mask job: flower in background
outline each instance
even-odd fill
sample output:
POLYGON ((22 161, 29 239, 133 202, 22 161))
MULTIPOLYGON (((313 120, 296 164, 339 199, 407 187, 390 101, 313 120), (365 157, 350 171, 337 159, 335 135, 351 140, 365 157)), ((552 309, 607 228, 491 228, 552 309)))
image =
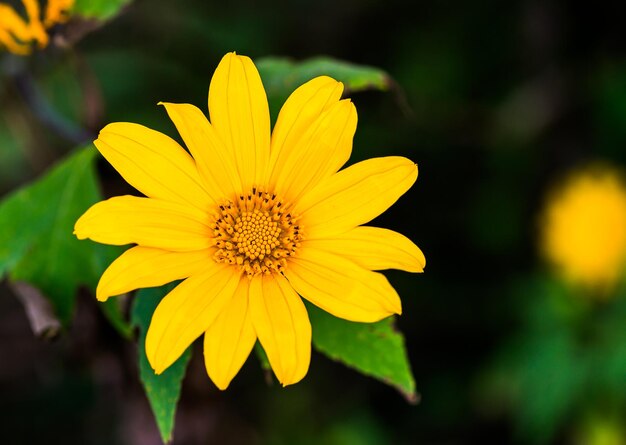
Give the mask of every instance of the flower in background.
POLYGON ((0 43, 9 51, 18 55, 26 55, 31 53, 33 41, 40 49, 47 46, 49 41, 48 30, 57 24, 66 22, 68 18, 68 12, 74 4, 74 0, 48 0, 43 16, 38 0, 22 0, 26 15, 26 19, 21 16, 9 5, 0 2, 0 43))
POLYGON ((567 281, 588 288, 593 288, 606 291, 611 289, 622 277, 626 255, 626 188, 620 173, 607 166, 594 166, 573 173, 555 190, 549 196, 541 221, 542 238, 541 245, 545 257, 567 281))
POLYGON ((44 18, 44 25, 46 28, 50 28, 57 24, 64 23, 69 19, 69 12, 74 4, 74 0, 48 0, 48 1, 44 18))
POLYGON ((401 234, 382 228, 363 226, 389 208, 417 180, 417 165, 404 157, 372 158, 338 171, 350 157, 358 117, 351 100, 341 100, 343 84, 325 76, 315 78, 294 91, 283 106, 271 134, 267 97, 258 72, 251 59, 230 52, 220 61, 209 87, 209 121, 201 110, 190 104, 163 103, 191 154, 171 138, 135 123, 114 123, 104 127, 94 145, 129 183, 148 197, 120 196, 93 205, 75 224, 76 237, 114 245, 136 244, 111 264, 101 278, 96 292, 99 301, 143 287, 159 286, 174 280, 186 279, 163 298, 153 315, 145 343, 147 358, 157 374, 172 365, 198 336, 204 334, 204 356, 208 375, 220 389, 225 389, 244 363, 258 339, 265 350, 274 373, 283 385, 297 383, 308 372, 311 350, 311 326, 302 297, 337 317, 358 322, 374 322, 401 312, 400 297, 382 274, 373 271, 392 268, 421 273, 426 261, 418 247, 401 234))

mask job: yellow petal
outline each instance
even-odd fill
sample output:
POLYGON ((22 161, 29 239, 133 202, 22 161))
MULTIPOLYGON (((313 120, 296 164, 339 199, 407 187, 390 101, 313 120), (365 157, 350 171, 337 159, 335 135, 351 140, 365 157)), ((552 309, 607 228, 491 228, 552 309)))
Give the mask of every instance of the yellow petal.
POLYGON ((0 42, 12 53, 20 55, 25 55, 30 53, 31 49, 29 43, 33 38, 30 28, 25 20, 17 14, 13 8, 5 4, 0 4, 0 42))
POLYGON ((74 0, 48 0, 45 15, 44 25, 49 28, 53 26, 58 23, 62 23, 68 20, 68 12, 72 7, 74 3, 74 0))
POLYGON ((251 60, 247 57, 229 53, 224 56, 214 74, 210 84, 208 103, 211 123, 231 153, 244 189, 240 192, 246 193, 254 186, 264 185, 267 165, 269 160, 270 138, 270 121, 267 97, 258 72, 251 60))
POLYGON ((31 40, 32 38, 28 25, 24 19, 18 15, 14 9, 8 5, 4 4, 0 4, 0 28, 4 29, 18 39, 24 42, 31 40))
POLYGON ((140 288, 161 286, 172 281, 182 279, 201 272, 207 268, 207 263, 212 261, 212 250, 205 250, 186 252, 173 252, 152 248, 137 246, 127 250, 107 268, 100 279, 96 292, 97 299, 104 302, 111 296, 119 295, 140 288))
POLYGON ((239 371, 248 357, 256 341, 256 334, 250 317, 248 293, 249 285, 249 280, 242 279, 232 299, 224 308, 207 330, 204 337, 204 359, 208 375, 218 388, 222 390, 226 389, 234 377, 239 371))
POLYGON ((48 44, 49 38, 40 19, 40 10, 38 0, 22 0, 29 19, 28 25, 31 38, 36 40, 41 48, 45 47, 48 44))
POLYGON ((349 158, 352 147, 352 142, 357 123, 357 115, 355 106, 348 100, 342 100, 329 107, 302 133, 297 141, 293 141, 294 145, 284 146, 278 158, 269 182, 288 202, 297 202, 302 193, 317 185, 321 180, 337 172, 349 158))
POLYGON ((291 151, 298 146, 298 142, 311 125, 316 121, 322 112, 339 101, 343 91, 343 84, 327 76, 319 76, 303 84, 290 95, 281 109, 272 132, 271 141, 271 149, 270 172, 278 159, 283 154, 283 150, 291 151))
POLYGON ((308 246, 348 258, 366 269, 374 270, 397 269, 412 272, 423 272, 426 261, 422 252, 411 240, 399 233, 388 229, 365 226, 359 226, 343 234, 330 237, 303 241, 301 248, 305 250, 308 246))
MULTIPOLYGON (((30 53, 31 49, 29 45, 19 42, 4 29, 2 28, 2 24, 0 24, 0 44, 4 45, 8 51, 14 54, 21 55, 26 55, 30 53)), ((0 15, 3 13, 0 9, 0 15)), ((0 5, 1 6, 5 5, 0 5)))
POLYGON ((395 157, 372 158, 355 164, 333 175, 305 194, 295 207, 294 211, 302 216, 301 223, 308 239, 320 238, 342 233, 359 225, 367 223, 385 211, 403 194, 409 189, 416 180, 418 172, 417 165, 407 158, 395 157))
POLYGON ((301 296, 322 309, 337 317, 352 321, 363 322, 375 322, 393 314, 401 314, 401 303, 397 293, 382 274, 370 271, 343 257, 307 246, 302 246, 297 255, 291 259, 285 271, 285 275, 293 287, 301 296))
POLYGON ((189 277, 163 298, 155 310, 146 337, 146 352, 148 360, 157 374, 161 373, 180 357, 190 344, 209 328, 215 319, 225 306, 231 300, 240 280, 240 273, 233 267, 212 262, 205 272, 189 277))
POLYGON ((194 208, 171 202, 131 196, 118 196, 95 204, 83 214, 75 224, 74 233, 79 239, 90 239, 97 242, 114 245, 137 244, 143 246, 175 251, 188 251, 205 249, 214 245, 211 228, 206 214, 194 208))
POLYGON ((311 347, 311 327, 306 309, 301 299, 283 276, 277 275, 264 275, 255 277, 251 280, 249 294, 251 315, 255 330, 261 344, 266 352, 271 366, 276 376, 283 386, 296 383, 302 379, 307 373, 310 361, 311 347))
POLYGON ((190 104, 159 103, 164 106, 196 162, 197 167, 209 193, 217 201, 226 198, 231 199, 235 195, 242 193, 242 186, 231 154, 226 148, 201 110, 190 104))
POLYGON ((168 136, 138 124, 128 123, 113 123, 106 126, 100 133, 98 138, 94 143, 100 152, 122 176, 127 182, 148 197, 188 204, 203 210, 209 209, 213 201, 203 187, 194 160, 180 145, 168 136))

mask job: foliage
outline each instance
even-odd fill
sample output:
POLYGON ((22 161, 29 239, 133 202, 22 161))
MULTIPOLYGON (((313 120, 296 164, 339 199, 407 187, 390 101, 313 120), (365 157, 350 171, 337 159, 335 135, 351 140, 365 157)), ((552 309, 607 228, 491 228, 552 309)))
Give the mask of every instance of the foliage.
MULTIPOLYGON (((384 443, 625 444, 626 386, 626 292, 619 288, 602 300, 560 285, 540 262, 536 242, 538 208, 551 184, 572 167, 598 161, 626 169, 626 74, 623 15, 602 7, 517 0, 503 8, 501 3, 433 2, 416 14, 404 2, 229 3, 105 0, 75 0, 74 19, 51 30, 52 45, 25 58, 0 53, 0 273, 6 280, 0 288, 0 385, 4 443, 42 443, 54 436, 66 444, 153 443, 159 433, 141 393, 137 395, 135 344, 118 335, 108 322, 130 336, 125 296, 96 304, 84 291, 76 318, 76 289, 93 292, 99 274, 120 249, 74 240, 68 214, 78 214, 104 196, 130 192, 104 161, 95 175, 96 151, 80 151, 49 167, 87 139, 76 140, 52 125, 59 116, 88 135, 115 121, 138 122, 181 140, 157 101, 196 103, 205 112, 208 81, 220 57, 229 51, 250 55, 261 69, 274 120, 283 101, 300 82, 324 73, 345 82, 347 95, 357 104, 359 119, 352 160, 393 153, 408 156, 420 165, 417 185, 373 225, 393 228, 416 240, 430 261, 425 273, 417 277, 399 273, 390 275, 403 300, 402 333, 407 342, 395 341, 397 358, 406 347, 422 399, 413 407, 374 379, 355 378, 357 365, 377 379, 389 373, 375 367, 373 358, 351 355, 361 336, 353 323, 337 325, 344 337, 331 339, 316 327, 341 321, 320 319, 311 308, 316 353, 305 381, 287 388, 264 384, 259 366, 251 358, 225 393, 212 389, 206 375, 200 384, 190 367, 185 382, 191 390, 178 401, 185 415, 161 414, 154 418, 176 419, 176 439, 182 443, 339 444, 384 443), (32 337, 10 280, 20 278, 41 287, 68 329, 51 344, 32 337), (399 109, 397 87, 403 90, 406 108, 399 109), (48 104, 33 101, 32 86, 48 104), (41 263, 46 251, 60 252, 41 263), (353 369, 348 369, 320 355, 325 354, 353 369)), ((394 338, 391 319, 376 326, 394 338)), ((152 391, 154 400, 173 400, 152 391)))
MULTIPOLYGON (((72 225, 87 207, 100 199, 94 167, 95 151, 90 148, 80 151, 33 185, 7 198, 0 208, 0 222, 4 216, 7 241, 0 252, 5 256, 0 265, 10 272, 12 278, 29 282, 42 289, 51 300, 64 322, 70 320, 75 300, 75 290, 81 283, 93 290, 101 273, 120 251, 95 243, 78 241, 72 235, 72 225)), ((316 348, 333 359, 395 387, 411 402, 416 401, 415 384, 411 372, 402 335, 393 329, 393 319, 388 319, 372 325, 347 322, 333 317, 310 305, 309 310, 314 332, 313 342, 316 348)), ((144 349, 145 334, 155 307, 169 287, 141 290, 136 297, 132 312, 132 323, 139 328, 140 335, 138 343, 140 376, 163 439, 167 443, 172 437, 176 406, 180 393, 181 383, 190 355, 188 350, 174 366, 161 375, 155 375, 147 361, 144 349)), ((259 66, 272 104, 277 104, 300 84, 318 75, 326 74, 343 81, 348 92, 376 89, 384 91, 389 88, 390 79, 382 70, 359 66, 326 58, 318 58, 296 64, 283 59, 268 59, 260 61, 259 66)), ((130 330, 122 317, 116 299, 111 299, 101 306, 114 326, 127 336, 130 330)), ((267 369, 267 359, 261 347, 256 347, 263 368, 267 369)))
POLYGON ((118 13, 125 6, 131 1, 129 0, 76 0, 72 9, 73 13, 77 14, 83 17, 101 20, 105 20, 109 19, 118 13))
POLYGON ((139 328, 139 334, 137 346, 140 378, 143 385, 163 441, 167 443, 172 440, 176 408, 179 399, 182 382, 191 354, 188 350, 171 366, 160 375, 156 375, 148 362, 145 351, 145 338, 154 310, 164 295, 173 287, 165 286, 161 288, 142 289, 137 294, 133 305, 131 317, 133 325, 139 328))
POLYGON ((385 91, 389 90, 392 84, 392 80, 389 75, 380 69, 372 67, 353 64, 326 57, 319 57, 297 62, 292 61, 286 58, 269 57, 258 60, 256 64, 265 86, 273 117, 277 116, 279 109, 291 92, 304 83, 318 76, 324 75, 332 77, 344 83, 345 88, 344 95, 367 90, 374 90, 385 91))
POLYGON ((409 402, 416 403, 417 395, 415 391, 415 383, 409 364, 402 334, 395 330, 393 316, 376 323, 354 323, 339 319, 308 303, 307 308, 313 328, 313 343, 317 349, 335 360, 342 362, 348 366, 397 388, 409 402))
POLYGON ((547 276, 532 277, 525 285, 519 285, 518 292, 531 301, 524 315, 522 329, 513 339, 507 339, 502 346, 500 355, 493 365, 493 372, 485 383, 486 398, 505 401, 516 414, 517 434, 522 441, 530 443, 551 443, 558 431, 558 426, 564 423, 567 418, 583 418, 587 409, 579 409, 589 402, 613 405, 626 397, 624 378, 626 374, 626 332, 623 328, 626 317, 626 299, 620 296, 613 301, 605 302, 590 301, 586 291, 569 287, 547 276))
MULTIPOLYGON (((27 282, 39 288, 50 300, 58 317, 66 323, 71 319, 75 304, 76 291, 83 284, 93 291, 104 269, 120 251, 113 247, 80 242, 72 234, 74 222, 89 206, 102 199, 98 188, 94 162, 97 151, 91 146, 79 150, 38 180, 4 198, 0 205, 0 274, 8 273, 11 279, 27 282)), ((129 332, 117 307, 109 303, 104 311, 117 329, 126 336, 129 332)))

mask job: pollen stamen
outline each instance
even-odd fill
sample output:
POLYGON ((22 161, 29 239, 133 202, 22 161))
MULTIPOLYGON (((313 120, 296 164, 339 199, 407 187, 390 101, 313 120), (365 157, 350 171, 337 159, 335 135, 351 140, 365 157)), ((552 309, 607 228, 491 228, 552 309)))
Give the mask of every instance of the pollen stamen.
POLYGON ((215 261, 241 267, 249 278, 259 274, 282 273, 287 265, 287 259, 295 254, 302 240, 301 229, 297 222, 297 218, 290 210, 290 205, 278 199, 275 194, 266 192, 253 187, 251 194, 239 195, 235 201, 226 201, 220 204, 213 227, 217 250, 214 256, 215 261))

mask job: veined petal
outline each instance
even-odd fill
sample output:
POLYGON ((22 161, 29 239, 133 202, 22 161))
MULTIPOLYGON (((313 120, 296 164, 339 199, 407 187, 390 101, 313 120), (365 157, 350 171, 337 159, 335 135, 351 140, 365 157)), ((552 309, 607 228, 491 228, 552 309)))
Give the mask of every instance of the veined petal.
POLYGON ((278 158, 284 155, 283 150, 290 151, 298 147, 298 142, 311 125, 316 121, 322 112, 339 101, 343 92, 343 84, 327 76, 319 76, 298 87, 288 98, 280 111, 271 135, 271 148, 270 171, 272 171, 278 158))
POLYGON ((342 100, 330 106, 301 134, 298 140, 290 141, 294 146, 284 146, 277 160, 269 183, 284 196, 289 202, 297 202, 302 193, 317 185, 321 180, 337 172, 349 158, 352 148, 352 142, 357 124, 357 115, 355 106, 348 100, 342 100))
POLYGON ((104 302, 111 296, 119 295, 140 288, 160 286, 173 281, 189 277, 205 270, 208 262, 212 262, 212 249, 187 252, 172 252, 164 250, 146 247, 137 246, 127 250, 106 269, 99 282, 96 292, 97 299, 104 302))
POLYGON ((422 252, 410 239, 399 233, 388 229, 366 226, 359 226, 343 234, 330 237, 303 241, 302 250, 308 246, 348 258, 366 269, 374 270, 397 269, 412 272, 423 272, 426 262, 425 258, 422 252))
POLYGON ((246 192, 254 186, 264 183, 269 158, 270 142, 270 121, 267 97, 258 72, 252 61, 247 57, 229 53, 220 61, 211 81, 208 100, 211 123, 229 150, 235 162, 243 188, 242 192, 246 192))
POLYGON ((283 276, 277 274, 269 276, 265 275, 255 277, 251 280, 249 294, 251 315, 255 330, 261 344, 266 352, 271 366, 276 376, 283 386, 299 382, 306 375, 310 363, 311 345, 311 327, 306 309, 301 299, 283 276))
POLYGON ((128 123, 111 123, 101 130, 98 138, 94 143, 100 152, 128 183, 148 197, 187 204, 206 211, 214 202, 204 188, 193 159, 176 141, 161 133, 138 124, 128 123))
POLYGON ((234 377, 239 371, 248 357, 256 341, 256 335, 250 315, 248 293, 250 280, 242 279, 232 298, 206 331, 204 337, 204 360, 208 375, 218 388, 222 390, 226 389, 234 377))
POLYGON ((204 114, 200 109, 190 104, 178 104, 161 102, 180 134, 196 162, 197 167, 209 193, 217 201, 242 193, 243 189, 235 166, 235 162, 231 152, 227 150, 204 114))
POLYGON ((200 274, 189 277, 163 298, 155 310, 147 334, 145 347, 148 360, 157 374, 161 373, 180 357, 191 343, 207 330, 226 305, 231 300, 240 280, 240 274, 234 267, 211 262, 207 270, 200 274))
POLYGON ((301 224, 306 232, 307 239, 321 238, 343 233, 359 225, 367 223, 385 211, 403 194, 409 189, 416 180, 418 172, 417 165, 406 157, 391 157, 373 158, 357 163, 341 171, 326 179, 316 187, 309 191, 297 202, 294 211, 302 216, 301 224))
POLYGON ((393 314, 401 314, 401 303, 397 293, 382 274, 370 271, 343 257, 307 246, 302 246, 297 255, 291 258, 288 266, 285 271, 285 275, 293 287, 301 296, 322 309, 337 317, 356 322, 375 322, 393 314))
POLYGON ((174 251, 187 251, 207 249, 215 244, 207 215, 195 208, 171 202, 131 196, 118 196, 95 204, 83 214, 75 224, 74 233, 79 239, 88 239, 105 244, 122 245, 135 243, 142 246, 174 251))

